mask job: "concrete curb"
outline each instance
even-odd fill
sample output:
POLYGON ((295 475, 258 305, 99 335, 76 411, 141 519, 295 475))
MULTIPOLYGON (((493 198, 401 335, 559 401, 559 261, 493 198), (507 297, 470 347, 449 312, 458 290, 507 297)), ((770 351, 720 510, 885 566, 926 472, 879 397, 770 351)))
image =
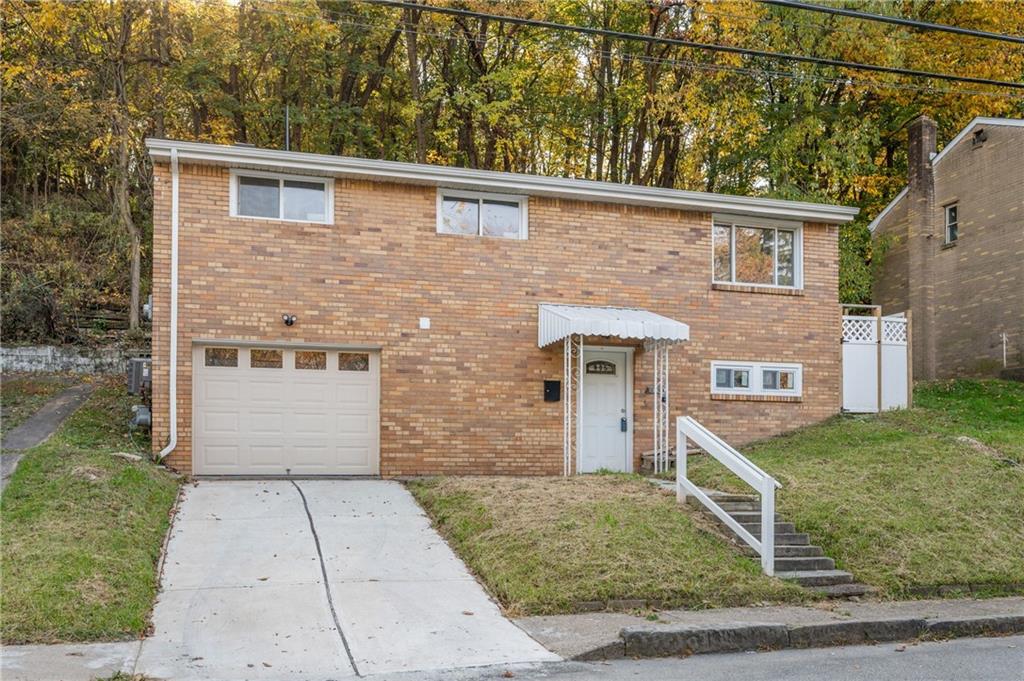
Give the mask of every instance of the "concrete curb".
POLYGON ((940 619, 904 618, 873 620, 856 620, 803 625, 789 625, 773 623, 749 623, 708 627, 689 625, 643 626, 625 627, 620 633, 623 646, 607 645, 581 654, 574 659, 581 660, 609 659, 615 657, 650 658, 751 650, 822 647, 912 640, 920 638, 951 638, 1024 633, 1024 615, 1009 615, 940 619))

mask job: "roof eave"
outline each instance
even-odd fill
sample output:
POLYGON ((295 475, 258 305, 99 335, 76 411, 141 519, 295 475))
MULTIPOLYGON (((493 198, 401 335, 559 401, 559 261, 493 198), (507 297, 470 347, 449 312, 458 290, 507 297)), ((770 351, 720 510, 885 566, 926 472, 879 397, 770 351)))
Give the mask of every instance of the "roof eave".
POLYGON ((146 143, 151 159, 158 161, 169 161, 171 148, 177 149, 179 160, 216 165, 290 171, 381 181, 391 181, 468 190, 504 191, 535 196, 593 201, 766 217, 778 217, 833 224, 847 223, 855 218, 860 209, 851 207, 707 193, 561 178, 316 154, 246 147, 175 141, 149 138, 146 143))

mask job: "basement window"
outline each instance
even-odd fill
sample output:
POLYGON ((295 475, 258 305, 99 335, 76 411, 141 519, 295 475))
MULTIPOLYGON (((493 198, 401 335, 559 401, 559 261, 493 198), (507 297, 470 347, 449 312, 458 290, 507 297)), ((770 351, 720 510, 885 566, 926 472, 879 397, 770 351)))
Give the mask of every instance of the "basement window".
POLYGON ((736 395, 783 396, 800 397, 802 390, 802 365, 759 362, 744 362, 712 361, 711 366, 711 394, 736 395))
POLYGON ((491 237, 522 240, 527 238, 527 197, 521 196, 449 190, 439 190, 437 198, 437 233, 442 234, 491 237))
POLYGON ((231 170, 230 198, 231 216, 288 221, 331 224, 333 210, 333 181, 323 178, 273 174, 254 171, 231 170))

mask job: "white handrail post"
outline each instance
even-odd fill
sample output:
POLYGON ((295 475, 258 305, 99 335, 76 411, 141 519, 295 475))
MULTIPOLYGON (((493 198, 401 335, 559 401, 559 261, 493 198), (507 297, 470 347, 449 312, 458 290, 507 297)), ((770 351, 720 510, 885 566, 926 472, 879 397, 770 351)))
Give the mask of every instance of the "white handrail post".
POLYGON ((775 491, 774 481, 767 476, 762 480, 761 499, 761 560, 763 569, 766 575, 770 576, 774 575, 774 553, 775 503, 774 495, 775 491))
POLYGON ((682 427, 682 417, 678 417, 677 422, 676 447, 677 445, 676 464, 676 494, 678 503, 683 504, 687 503, 687 496, 683 485, 682 480, 686 479, 687 469, 687 459, 686 455, 687 445, 687 439, 682 427))

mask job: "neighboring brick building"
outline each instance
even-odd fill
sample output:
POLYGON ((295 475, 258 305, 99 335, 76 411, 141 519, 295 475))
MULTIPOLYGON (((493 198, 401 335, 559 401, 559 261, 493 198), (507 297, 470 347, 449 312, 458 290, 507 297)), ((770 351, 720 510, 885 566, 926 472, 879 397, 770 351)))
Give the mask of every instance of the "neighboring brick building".
POLYGON ((885 242, 885 252, 874 282, 874 303, 881 305, 884 315, 911 310, 913 370, 916 380, 995 374, 1003 368, 1004 344, 1008 366, 1024 364, 1024 119, 976 118, 936 155, 936 124, 922 115, 909 126, 908 185, 869 225, 876 240, 885 242))
POLYGON ((388 476, 440 473, 559 474, 567 452, 578 452, 569 469, 634 468, 652 444, 655 341, 685 338, 670 350, 670 415, 690 414, 731 442, 742 443, 824 419, 840 410, 840 375, 837 224, 852 220, 857 210, 841 207, 229 146, 148 140, 154 167, 153 450, 168 452, 171 466, 199 474, 380 474, 388 476), (538 328, 543 303, 574 306, 575 322, 598 334, 583 337, 585 373, 571 356, 572 375, 583 376, 580 406, 567 411, 564 341, 539 346, 538 335, 558 332, 560 309, 547 307, 548 323, 538 328), (172 315, 177 314, 176 382, 170 381, 172 315), (562 437, 569 411, 579 428, 576 446, 562 437), (176 219, 177 273, 173 264, 176 219), (171 297, 177 275, 177 308, 171 297))

